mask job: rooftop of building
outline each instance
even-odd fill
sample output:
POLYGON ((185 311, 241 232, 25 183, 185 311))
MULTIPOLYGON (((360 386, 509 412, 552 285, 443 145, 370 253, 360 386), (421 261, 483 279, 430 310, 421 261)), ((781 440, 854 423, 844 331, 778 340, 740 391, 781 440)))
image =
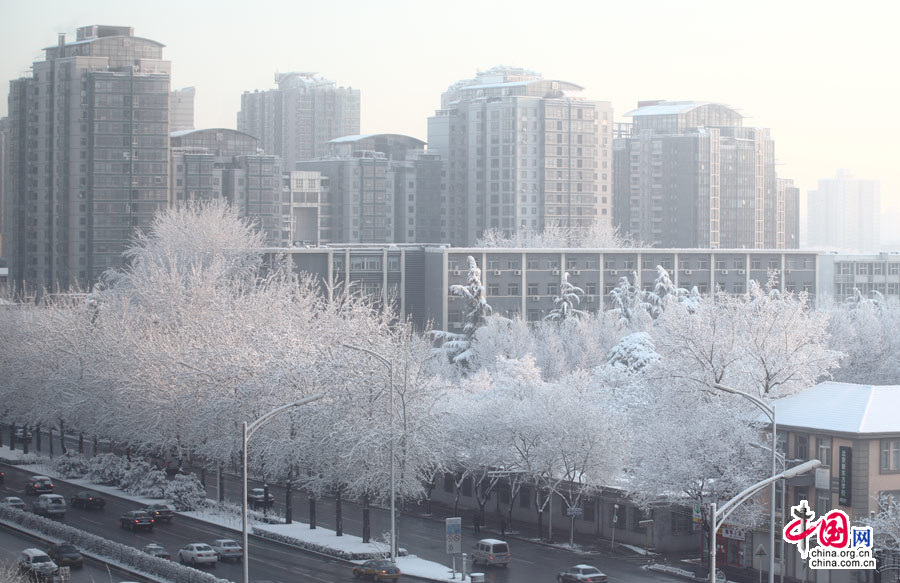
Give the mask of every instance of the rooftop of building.
POLYGON ((328 143, 335 144, 341 144, 356 143, 371 139, 398 140, 396 141, 407 142, 407 146, 421 147, 425 146, 426 142, 420 139, 408 135, 389 133, 373 133, 371 134, 363 134, 343 136, 329 141, 328 143))
POLYGON ((639 103, 639 107, 624 114, 627 116, 634 117, 637 116, 660 115, 674 115, 684 113, 705 105, 711 105, 711 102, 701 101, 659 101, 655 102, 646 102, 646 104, 639 103))
POLYGON ((178 131, 170 132, 170 138, 176 138, 194 134, 202 134, 225 133, 246 137, 257 140, 257 138, 245 132, 229 128, 202 128, 198 129, 180 130, 178 131))
MULTIPOLYGON (((896 415, 900 408, 900 385, 863 385, 828 381, 821 383, 793 395, 776 400, 776 419, 779 427, 790 427, 846 434, 900 434, 900 418, 896 415)), ((767 423, 769 418, 761 416, 758 421, 767 423)))

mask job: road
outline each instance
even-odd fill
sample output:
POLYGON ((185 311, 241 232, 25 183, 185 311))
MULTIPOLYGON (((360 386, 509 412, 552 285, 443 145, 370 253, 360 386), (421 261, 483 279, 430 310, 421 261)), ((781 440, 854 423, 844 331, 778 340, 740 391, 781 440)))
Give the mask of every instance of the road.
MULTIPOLYGON (((581 554, 522 540, 509 539, 513 560, 508 568, 480 568, 490 583, 552 583, 561 569, 580 563, 593 564, 609 575, 610 582, 667 583, 680 580, 667 575, 641 569, 645 561, 639 558, 626 559, 616 555, 581 554)), ((132 533, 118 528, 116 520, 121 511, 137 508, 138 504, 118 499, 108 499, 107 508, 101 512, 70 509, 65 520, 69 523, 104 537, 137 547, 156 542, 165 546, 174 557, 179 547, 192 542, 210 542, 216 538, 240 538, 238 533, 177 515, 172 524, 162 524, 151 533, 132 533)), ((250 579, 289 583, 299 580, 334 582, 353 580, 349 567, 344 563, 293 550, 267 541, 250 541, 250 579)), ((446 554, 444 523, 414 516, 398 514, 397 527, 401 547, 422 558, 450 566, 450 557, 446 554)), ((361 510, 359 505, 344 501, 343 521, 345 533, 361 536, 362 530, 361 510)), ((324 498, 317 501, 318 525, 334 529, 334 500, 324 498)), ((373 538, 389 530, 389 514, 385 509, 373 508, 371 513, 373 538)), ((309 511, 308 500, 305 493, 295 491, 292 498, 294 520, 307 522, 309 511)), ((7 495, 20 495, 26 473, 7 467, 7 495)), ((241 497, 240 483, 236 476, 225 474, 225 499, 238 503, 241 497)), ((241 580, 241 565, 231 563, 218 566, 216 575, 236 581, 241 580)), ((284 514, 284 487, 270 484, 270 490, 276 497, 275 511, 284 514)), ((485 533, 476 538, 471 529, 463 528, 463 549, 469 549, 478 538, 493 536, 485 533)), ((208 472, 206 476, 207 490, 211 499, 217 496, 215 475, 208 472)), ((68 496, 80 489, 60 484, 59 489, 68 496)), ((262 486, 261 482, 252 479, 249 487, 262 486)), ((43 449, 47 450, 47 433, 42 438, 43 449)), ((9 441, 6 429, 4 442, 9 441)))

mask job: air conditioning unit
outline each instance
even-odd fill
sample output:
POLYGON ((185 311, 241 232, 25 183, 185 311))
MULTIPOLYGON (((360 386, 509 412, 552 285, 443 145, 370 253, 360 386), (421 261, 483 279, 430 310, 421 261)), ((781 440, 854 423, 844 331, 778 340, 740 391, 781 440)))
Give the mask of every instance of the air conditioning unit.
POLYGON ((789 274, 793 271, 789 269, 785 270, 786 275, 787 274, 789 274))
POLYGON ((573 273, 573 275, 577 276, 581 275, 581 271, 579 270, 575 270, 571 273, 573 273))
POLYGON ((522 272, 521 270, 515 270, 514 273, 514 275, 519 276, 523 273, 522 272))
POLYGON ((740 270, 738 270, 738 274, 743 275, 747 272, 746 271, 742 269, 740 270))
POLYGON ((461 275, 461 271, 459 270, 455 270, 451 273, 455 276, 459 276, 461 275))
POLYGON ((722 269, 724 270, 721 270, 721 274, 724 275, 728 275, 729 272, 730 271, 722 269))
POLYGON ((534 301, 538 301, 540 300, 540 296, 535 295, 534 297, 533 295, 531 299, 534 301))
POLYGON ((586 296, 585 297, 585 301, 589 303, 594 301, 594 296, 592 295, 588 295, 586 296))
POLYGON ((552 274, 555 275, 560 275, 560 270, 558 269, 554 269, 553 271, 552 269, 552 274))
POLYGON ((684 273, 686 275, 692 275, 692 270, 685 270, 684 273))
POLYGON ((612 270, 608 273, 610 273, 610 275, 617 275, 617 270, 612 270))
POLYGON ((499 276, 501 275, 501 271, 499 270, 494 270, 492 275, 499 276))

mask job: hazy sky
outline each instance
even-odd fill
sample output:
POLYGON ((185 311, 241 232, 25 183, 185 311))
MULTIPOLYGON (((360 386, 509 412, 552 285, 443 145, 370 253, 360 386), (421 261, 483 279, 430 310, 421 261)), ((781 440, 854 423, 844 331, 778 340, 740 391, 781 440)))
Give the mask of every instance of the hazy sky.
MULTIPOLYGON (((772 128, 780 176, 794 178, 804 194, 820 178, 833 176, 837 168, 848 168, 859 177, 881 180, 883 205, 900 207, 900 43, 895 29, 900 18, 900 2, 767 1, 587 1, 583 2, 467 0, 452 1, 305 0, 279 3, 220 0, 143 1, 49 0, 35 4, 17 0, 0 0, 0 79, 19 78, 62 31, 73 41, 76 27, 91 24, 129 25, 137 35, 165 43, 164 57, 173 63, 172 88, 196 86, 196 127, 235 127, 242 91, 272 88, 275 71, 314 71, 362 93, 362 133, 395 132, 426 139, 426 119, 439 105, 441 92, 453 82, 498 64, 521 66, 584 86, 586 97, 612 102, 618 120, 641 99, 700 100, 727 103, 749 117, 744 123, 772 128)), ((897 225, 883 224, 881 232, 897 230, 897 225)), ((0 104, 0 117, 8 111, 5 98, 0 104)))

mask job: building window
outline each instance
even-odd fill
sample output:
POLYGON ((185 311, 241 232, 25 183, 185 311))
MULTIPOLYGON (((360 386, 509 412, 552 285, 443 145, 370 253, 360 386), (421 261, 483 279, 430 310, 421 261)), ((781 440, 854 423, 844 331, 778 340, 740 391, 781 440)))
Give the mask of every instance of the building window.
POLYGON ((518 283, 513 283, 515 284, 509 284, 508 287, 508 294, 506 295, 513 296, 519 296, 520 294, 520 287, 518 283))
POLYGON ((831 509, 831 497, 830 492, 823 492, 817 493, 816 504, 816 512, 817 516, 825 516, 831 509))
POLYGON ((494 296, 499 296, 499 285, 497 284, 491 284, 487 286, 487 294, 489 297, 494 296))
POLYGON ((900 439, 887 439, 881 441, 881 460, 880 467, 882 472, 900 472, 900 439))
POLYGON ((795 438, 795 458, 803 460, 809 460, 809 441, 807 435, 797 435, 795 438))
POLYGON ((539 295, 538 286, 538 284, 528 284, 527 287, 527 295, 531 296, 535 296, 539 295))
POLYGON ((761 267, 761 260, 759 259, 752 259, 751 262, 751 268, 754 269, 760 269, 761 267))
POLYGON ((817 458, 821 461, 823 466, 831 466, 831 459, 832 437, 816 437, 817 451, 817 458))

